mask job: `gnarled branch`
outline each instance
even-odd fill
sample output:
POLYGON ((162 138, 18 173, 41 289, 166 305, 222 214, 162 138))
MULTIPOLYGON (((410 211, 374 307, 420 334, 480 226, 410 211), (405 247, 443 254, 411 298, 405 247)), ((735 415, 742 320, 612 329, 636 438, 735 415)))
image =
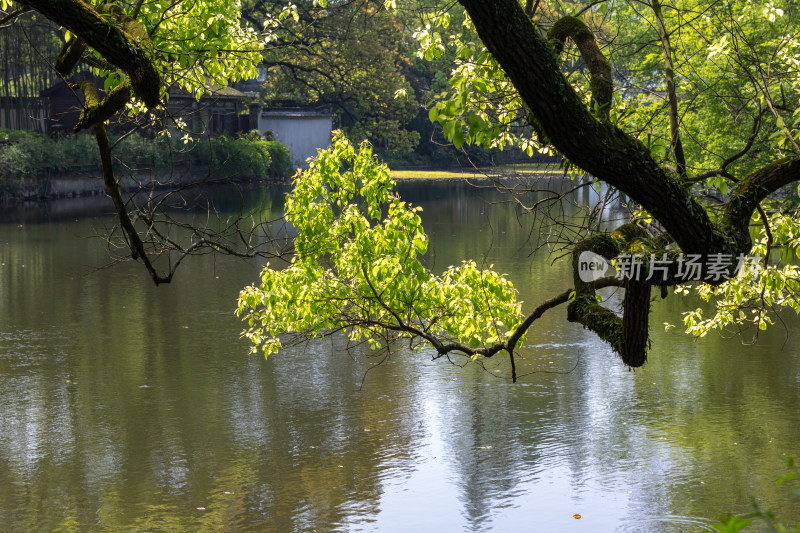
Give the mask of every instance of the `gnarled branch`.
POLYGON ((582 324, 610 344, 613 350, 620 354, 624 363, 632 367, 642 366, 646 360, 646 352, 648 344, 648 326, 650 283, 646 281, 629 280, 625 282, 626 292, 622 318, 598 303, 595 293, 598 288, 597 283, 583 280, 580 274, 579 261, 582 253, 590 252, 609 260, 615 258, 627 248, 633 241, 647 237, 645 230, 634 224, 626 224, 610 234, 603 233, 589 237, 575 247, 573 251, 573 278, 575 289, 575 296, 568 308, 568 320, 582 324))
POLYGON ((74 129, 75 132, 102 124, 108 120, 125 106, 131 100, 131 87, 129 79, 126 79, 117 86, 100 102, 99 94, 94 86, 92 81, 88 80, 81 82, 80 88, 84 95, 85 103, 79 120, 74 129))
POLYGON ((596 104, 598 113, 601 118, 608 120, 613 96, 613 82, 611 68, 607 60, 598 45, 593 33, 583 21, 575 17, 566 16, 558 20, 549 31, 547 35, 553 43, 556 53, 561 55, 567 38, 573 39, 579 51, 590 72, 590 85, 592 92, 592 98, 596 104))
POLYGON ((64 46, 57 59, 54 67, 56 72, 60 77, 64 78, 69 76, 81 58, 86 48, 86 43, 80 38, 76 37, 68 41, 64 46))

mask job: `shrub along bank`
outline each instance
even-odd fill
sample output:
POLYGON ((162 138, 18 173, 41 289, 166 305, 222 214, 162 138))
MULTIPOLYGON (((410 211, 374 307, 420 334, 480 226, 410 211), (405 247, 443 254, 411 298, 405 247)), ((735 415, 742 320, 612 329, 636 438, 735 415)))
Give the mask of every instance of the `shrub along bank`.
MULTIPOLYGON (((285 145, 275 141, 266 141, 255 132, 234 138, 223 135, 209 139, 195 140, 175 146, 164 138, 147 138, 135 133, 124 138, 116 145, 113 152, 116 170, 120 178, 128 176, 160 176, 174 174, 178 170, 196 182, 210 176, 216 179, 227 178, 237 181, 260 180, 280 180, 288 178, 293 172, 290 155, 285 145)), ((31 182, 64 180, 77 177, 101 177, 99 152, 92 135, 73 135, 54 139, 35 132, 0 130, 0 196, 8 198, 22 195, 31 182)))

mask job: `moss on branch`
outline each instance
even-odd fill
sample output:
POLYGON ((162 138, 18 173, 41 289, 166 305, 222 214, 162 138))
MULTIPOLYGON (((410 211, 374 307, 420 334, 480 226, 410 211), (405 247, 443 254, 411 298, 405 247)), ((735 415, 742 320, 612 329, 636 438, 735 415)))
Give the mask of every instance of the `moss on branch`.
POLYGON ((81 38, 73 38, 65 44, 56 61, 55 66, 56 73, 61 77, 68 77, 71 73, 81 58, 83 53, 86 48, 86 44, 81 38))
POLYGON ((577 46, 582 58, 590 70, 590 85, 593 99, 597 105, 600 116, 608 121, 613 95, 613 79, 610 65, 598 45, 593 33, 583 21, 575 17, 567 16, 558 20, 549 31, 547 35, 559 56, 563 51, 567 38, 571 39, 577 46))
POLYGON ((102 124, 122 109, 131 98, 131 87, 129 79, 126 79, 116 87, 101 101, 99 94, 92 82, 88 80, 84 81, 80 84, 80 88, 84 95, 85 99, 85 104, 78 122, 75 127, 75 132, 102 124))
POLYGON ((649 313, 650 283, 646 281, 627 280, 622 318, 599 304, 595 295, 596 283, 582 280, 579 273, 579 261, 581 254, 588 251, 610 260, 618 256, 637 240, 649 237, 644 229, 631 223, 622 226, 613 232, 594 235, 579 243, 573 250, 573 271, 575 296, 568 307, 567 319, 572 322, 578 322, 595 333, 602 339, 610 344, 613 350, 620 355, 624 363, 631 367, 639 367, 644 364, 649 343, 648 329, 649 313))

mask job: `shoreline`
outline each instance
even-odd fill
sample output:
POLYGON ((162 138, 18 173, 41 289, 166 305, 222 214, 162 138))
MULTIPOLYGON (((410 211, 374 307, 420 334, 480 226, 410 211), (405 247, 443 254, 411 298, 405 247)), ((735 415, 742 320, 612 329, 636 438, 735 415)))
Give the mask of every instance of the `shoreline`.
POLYGON ((490 173, 472 172, 444 171, 410 171, 415 175, 409 175, 409 171, 390 171, 391 178, 397 181, 450 181, 473 180, 488 181, 517 179, 528 180, 536 178, 545 177, 560 179, 563 178, 568 179, 570 178, 557 171, 539 171, 490 173))
POLYGON ((506 164, 482 168, 457 168, 435 169, 431 170, 414 168, 398 169, 390 169, 390 174, 393 179, 402 180, 483 179, 481 180, 531 178, 541 176, 563 176, 563 172, 557 164, 523 163, 521 164, 506 164))
MULTIPOLYGON (((101 173, 74 173, 51 176, 41 175, 10 179, 6 182, 11 186, 11 190, 0 194, 0 200, 5 203, 11 203, 45 201, 64 198, 87 197, 106 194, 106 189, 101 173)), ((130 172, 119 178, 121 192, 128 192, 154 189, 158 190, 191 186, 209 185, 223 182, 238 183, 259 182, 256 178, 227 176, 224 172, 202 173, 191 167, 180 167, 168 172, 158 172, 150 170, 143 170, 136 172, 130 172)), ((264 183, 286 183, 289 178, 264 181, 264 183)))
MULTIPOLYGON (((8 190, 0 194, 0 201, 4 203, 34 202, 64 198, 87 197, 106 194, 106 189, 100 172, 60 174, 54 176, 40 175, 9 179, 5 182, 10 186, 8 190)), ((517 179, 530 179, 542 177, 566 178, 559 169, 526 168, 530 165, 522 165, 517 168, 513 165, 505 165, 501 167, 493 167, 484 171, 480 169, 398 170, 390 170, 391 178, 398 181, 451 181, 474 180, 487 181, 517 179)), ((257 182, 252 178, 247 178, 228 176, 221 172, 207 173, 197 176, 198 169, 190 167, 178 167, 170 171, 159 172, 148 169, 132 172, 120 178, 120 187, 123 192, 151 189, 165 189, 216 183, 227 181, 238 183, 257 182)), ((280 179, 270 180, 262 182, 279 184, 291 183, 291 176, 280 179)))

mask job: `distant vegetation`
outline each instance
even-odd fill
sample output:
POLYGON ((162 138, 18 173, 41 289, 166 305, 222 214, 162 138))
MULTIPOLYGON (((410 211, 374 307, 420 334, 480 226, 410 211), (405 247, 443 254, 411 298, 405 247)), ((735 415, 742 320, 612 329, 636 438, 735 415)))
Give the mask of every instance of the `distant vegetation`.
MULTIPOLYGON (((209 139, 197 140, 176 147, 164 138, 147 138, 137 133, 123 138, 113 151, 117 171, 123 173, 165 173, 174 168, 186 168, 196 173, 212 173, 216 176, 227 176, 237 180, 276 180, 289 177, 293 172, 289 151, 283 144, 275 141, 265 141, 257 135, 248 134, 235 139, 224 135, 209 139)), ((0 194, 12 195, 22 179, 36 177, 55 177, 79 174, 101 175, 101 168, 97 145, 92 135, 75 135, 58 138, 51 138, 35 132, 25 131, 0 130, 0 194)))

